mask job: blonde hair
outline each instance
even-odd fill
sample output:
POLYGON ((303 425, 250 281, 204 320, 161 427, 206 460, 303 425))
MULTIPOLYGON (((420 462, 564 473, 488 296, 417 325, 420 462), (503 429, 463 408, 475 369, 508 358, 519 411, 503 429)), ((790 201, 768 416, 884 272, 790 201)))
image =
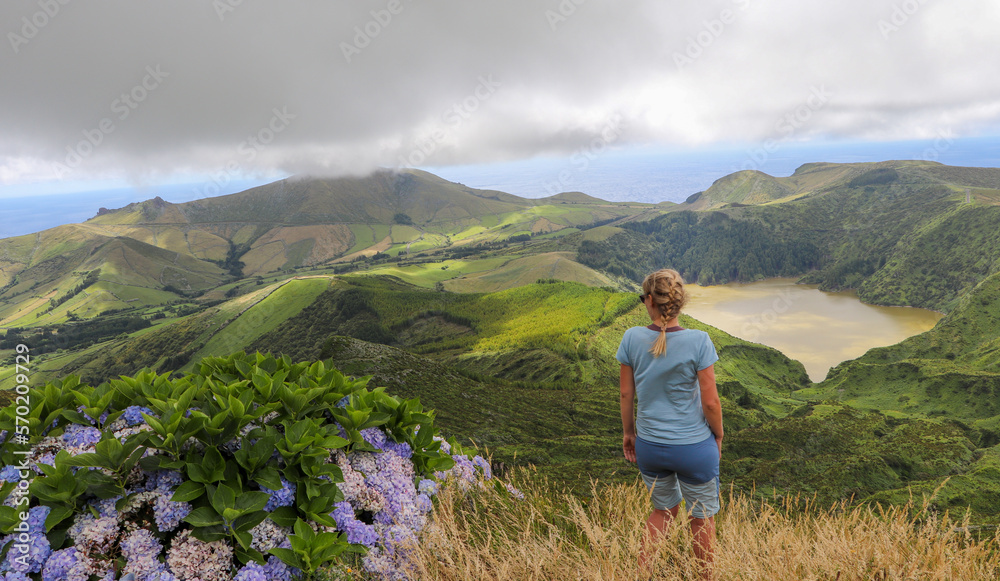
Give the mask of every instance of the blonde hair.
POLYGON ((680 274, 672 269, 660 269, 647 276, 642 284, 643 293, 651 296, 654 308, 658 309, 660 314, 660 334, 650 350, 655 357, 666 353, 666 323, 679 315, 688 298, 684 288, 684 281, 680 274))

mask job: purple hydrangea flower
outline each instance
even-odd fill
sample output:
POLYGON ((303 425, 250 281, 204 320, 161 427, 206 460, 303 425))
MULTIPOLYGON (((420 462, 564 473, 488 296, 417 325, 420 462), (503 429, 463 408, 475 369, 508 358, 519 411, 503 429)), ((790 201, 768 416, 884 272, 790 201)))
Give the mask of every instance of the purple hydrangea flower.
POLYGON ((265 511, 270 512, 280 507, 291 506, 295 503, 296 485, 281 478, 282 489, 274 491, 265 488, 264 491, 268 493, 270 497, 264 508, 265 511))
POLYGON ((492 472, 490 464, 487 460, 477 454, 472 461, 473 465, 481 469, 483 473, 485 479, 488 480, 492 478, 492 472))
POLYGON ((155 416, 152 410, 146 407, 138 406, 128 406, 120 417, 125 420, 129 426, 133 426, 145 423, 142 413, 152 416, 155 416))
POLYGON ((337 523, 338 529, 347 533, 348 542, 354 544, 361 544, 367 547, 372 547, 379 541, 379 536, 374 527, 360 521, 355 518, 354 510, 348 502, 345 501, 336 503, 334 512, 331 515, 337 523))
POLYGON ((157 490, 165 492, 171 491, 184 482, 184 477, 178 472, 170 470, 161 470, 150 473, 146 473, 147 477, 145 485, 143 489, 149 491, 157 490))
POLYGON ((292 581, 300 576, 301 572, 299 569, 289 566, 275 556, 271 556, 264 567, 267 581, 292 581))
POLYGON ((385 433, 380 428, 372 427, 360 431, 361 434, 365 442, 373 446, 378 450, 382 450, 387 440, 385 433))
POLYGON ((101 440, 101 432, 97 428, 85 426, 77 424, 71 424, 66 427, 62 436, 62 440, 68 447, 79 448, 86 448, 94 445, 101 440))
POLYGON ((78 550, 74 546, 51 553, 42 570, 42 581, 65 581, 70 579, 70 573, 79 562, 81 556, 78 550))
POLYGON ((0 469, 0 480, 8 482, 16 482, 20 481, 20 470, 16 466, 12 465, 8 465, 0 469))
POLYGON ((99 499, 91 502, 91 504, 98 513, 100 517, 111 517, 116 519, 119 517, 119 513, 116 508, 116 504, 123 497, 119 496, 107 499, 99 499))
POLYGON ((392 453, 406 460, 412 459, 413 451, 410 445, 405 442, 395 442, 388 438, 387 441, 383 449, 385 452, 392 453))
POLYGON ((505 483, 505 487, 508 492, 515 498, 519 500, 525 500, 525 494, 519 490, 508 483, 505 483))
POLYGON ((52 552, 50 544, 44 533, 37 530, 32 529, 27 533, 19 533, 15 535, 9 535, 0 540, 0 549, 12 542, 12 546, 9 549, 5 560, 0 566, 0 570, 9 570, 26 574, 41 572, 43 565, 52 552), (20 537, 25 534, 29 536, 26 542, 20 537))
POLYGON ((234 581, 270 581, 270 580, 264 567, 255 562, 251 561, 246 566, 242 567, 234 578, 234 581))
POLYGON ((178 527, 183 519, 192 511, 192 506, 186 502, 177 502, 170 500, 173 493, 171 490, 158 495, 154 503, 154 516, 158 529, 162 532, 166 532, 171 531, 178 527))
POLYGON ((29 517, 27 521, 28 523, 30 532, 45 533, 44 523, 51 510, 49 506, 37 506, 29 509, 29 517))
POLYGON ((438 483, 433 480, 427 479, 422 479, 418 485, 418 492, 422 493, 429 496, 433 496, 437 494, 439 490, 440 486, 438 483))

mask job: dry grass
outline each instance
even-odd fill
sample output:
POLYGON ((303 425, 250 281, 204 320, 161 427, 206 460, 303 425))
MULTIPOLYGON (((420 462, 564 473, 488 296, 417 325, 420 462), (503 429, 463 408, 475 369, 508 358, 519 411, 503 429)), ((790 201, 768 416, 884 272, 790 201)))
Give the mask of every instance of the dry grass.
MULTIPOLYGON (((732 493, 717 518, 718 538, 715 572, 718 580, 773 581, 796 580, 977 580, 1000 579, 1000 536, 978 541, 969 534, 967 524, 929 513, 926 502, 891 508, 839 505, 821 511, 798 499, 760 503, 732 493)), ((637 485, 595 486, 592 498, 585 503, 568 494, 548 490, 545 485, 524 484, 525 500, 519 501, 491 489, 467 495, 452 489, 443 491, 435 511, 435 524, 426 531, 417 560, 421 569, 416 578, 424 580, 634 580, 640 577, 634 565, 649 504, 644 486, 637 485)), ((687 527, 674 526, 661 542, 654 579, 698 579, 687 527)))

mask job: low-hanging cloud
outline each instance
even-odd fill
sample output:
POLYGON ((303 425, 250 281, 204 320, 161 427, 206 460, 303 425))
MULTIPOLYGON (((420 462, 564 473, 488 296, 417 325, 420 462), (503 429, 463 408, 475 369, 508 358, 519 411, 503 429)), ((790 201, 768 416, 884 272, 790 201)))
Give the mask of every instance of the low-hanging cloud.
POLYGON ((376 166, 435 165, 497 161, 577 151, 601 135, 613 118, 620 127, 614 144, 696 145, 767 140, 819 90, 831 97, 795 129, 794 138, 906 139, 938 134, 971 135, 1000 132, 1000 62, 995 58, 1000 10, 991 0, 900 0, 805 3, 788 0, 726 0, 711 2, 580 0, 511 0, 502 3, 413 0, 276 2, 233 0, 155 2, 55 0, 10 0, 0 5, 4 44, 0 49, 0 185, 52 179, 128 178, 142 180, 225 171, 237 175, 274 172, 326 174, 363 173, 376 166))

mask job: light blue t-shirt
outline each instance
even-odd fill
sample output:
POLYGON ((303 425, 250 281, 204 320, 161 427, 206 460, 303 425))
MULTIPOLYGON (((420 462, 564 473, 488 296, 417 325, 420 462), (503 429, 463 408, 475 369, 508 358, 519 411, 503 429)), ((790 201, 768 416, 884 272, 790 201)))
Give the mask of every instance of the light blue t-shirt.
POLYGON ((647 441, 674 445, 698 443, 710 437, 712 433, 703 413, 697 372, 715 363, 719 357, 706 331, 686 329, 666 333, 666 353, 656 358, 649 350, 660 334, 646 327, 632 327, 625 332, 616 356, 619 362, 633 368, 638 404, 636 426, 638 436, 647 441))

